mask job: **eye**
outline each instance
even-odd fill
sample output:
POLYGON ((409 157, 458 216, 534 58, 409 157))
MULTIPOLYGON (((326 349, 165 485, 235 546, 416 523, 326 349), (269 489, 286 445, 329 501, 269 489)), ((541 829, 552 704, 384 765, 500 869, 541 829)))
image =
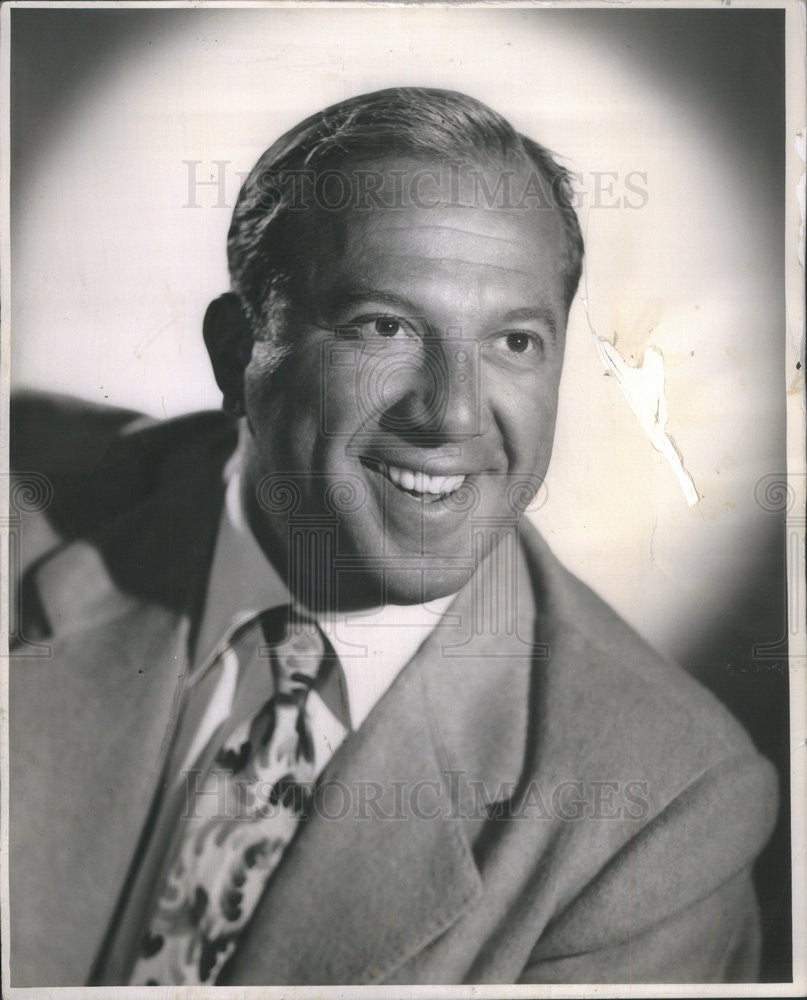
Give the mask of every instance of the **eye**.
POLYGON ((382 316, 376 318, 373 322, 373 328, 375 333, 381 337, 390 338, 394 337, 403 331, 402 323, 397 319, 393 317, 382 316))
POLYGON ((337 335, 344 338, 361 339, 369 342, 378 340, 397 341, 415 339, 418 335, 411 322, 393 315, 384 315, 372 314, 357 317, 344 325, 337 327, 337 335))
POLYGON ((513 355, 522 355, 535 352, 542 346, 540 338, 536 334, 524 331, 512 331, 496 337, 492 342, 495 349, 513 355))

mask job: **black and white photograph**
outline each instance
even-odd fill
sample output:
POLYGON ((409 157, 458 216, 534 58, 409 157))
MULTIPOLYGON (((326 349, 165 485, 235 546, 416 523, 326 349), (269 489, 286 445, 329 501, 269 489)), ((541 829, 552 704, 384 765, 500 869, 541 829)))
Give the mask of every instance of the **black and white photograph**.
POLYGON ((1 987, 4 996, 280 997, 798 996, 804 994, 805 512, 804 324, 805 16, 804 3, 298 3, 5 3, 0 14, 2 57, 2 613, 1 987))

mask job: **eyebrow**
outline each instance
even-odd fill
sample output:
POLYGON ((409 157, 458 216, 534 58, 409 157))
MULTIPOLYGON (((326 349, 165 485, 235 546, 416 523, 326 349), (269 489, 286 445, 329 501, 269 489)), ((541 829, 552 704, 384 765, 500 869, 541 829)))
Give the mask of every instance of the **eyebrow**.
POLYGON ((382 303, 396 309, 404 311, 410 316, 421 315, 422 310, 412 301, 395 293, 369 288, 354 288, 344 293, 334 295, 328 302, 328 307, 332 310, 344 309, 370 301, 382 303))
POLYGON ((551 310, 541 307, 522 307, 508 313, 504 316, 502 321, 506 323, 528 321, 537 321, 542 323, 547 326, 553 338, 556 339, 557 335, 557 325, 555 317, 551 310))

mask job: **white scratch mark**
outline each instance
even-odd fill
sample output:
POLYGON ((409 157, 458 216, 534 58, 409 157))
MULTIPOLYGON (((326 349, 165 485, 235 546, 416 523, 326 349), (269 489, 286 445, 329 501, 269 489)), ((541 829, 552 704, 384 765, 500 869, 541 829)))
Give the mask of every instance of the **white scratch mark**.
MULTIPOLYGON (((652 444, 668 461, 690 507, 694 506, 700 499, 691 476, 684 468, 681 456, 673 440, 665 429, 668 418, 667 402, 664 390, 665 373, 663 356, 658 348, 651 345, 645 349, 641 364, 635 367, 628 364, 613 344, 602 338, 591 328, 599 358, 606 369, 616 377, 618 384, 640 425, 648 436, 652 444)), ((587 301, 585 306, 588 313, 587 301)))

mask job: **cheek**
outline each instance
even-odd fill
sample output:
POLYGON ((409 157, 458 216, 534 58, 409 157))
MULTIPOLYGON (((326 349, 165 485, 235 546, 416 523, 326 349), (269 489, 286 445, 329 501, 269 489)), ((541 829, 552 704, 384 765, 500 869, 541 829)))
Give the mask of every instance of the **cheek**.
POLYGON ((336 344, 326 355, 323 366, 320 397, 324 433, 345 439, 360 430, 376 427, 381 416, 401 398, 412 379, 412 364, 410 358, 399 350, 390 349, 374 353, 349 345, 336 344))
POLYGON ((500 395, 495 407, 497 418, 512 471, 534 472, 543 474, 551 452, 554 434, 558 394, 557 381, 552 379, 535 379, 526 385, 514 387, 511 383, 500 395))
POLYGON ((256 349, 245 373, 245 392, 247 413, 254 436, 281 439, 284 435, 293 439, 301 434, 303 424, 316 423, 320 399, 320 377, 313 358, 302 356, 304 352, 296 352, 277 365, 270 351, 256 349))
POLYGON ((326 434, 339 436, 344 433, 366 413, 367 405, 363 404, 357 389, 357 371, 348 357, 342 364, 331 363, 326 370, 321 389, 321 409, 323 429, 326 434))

